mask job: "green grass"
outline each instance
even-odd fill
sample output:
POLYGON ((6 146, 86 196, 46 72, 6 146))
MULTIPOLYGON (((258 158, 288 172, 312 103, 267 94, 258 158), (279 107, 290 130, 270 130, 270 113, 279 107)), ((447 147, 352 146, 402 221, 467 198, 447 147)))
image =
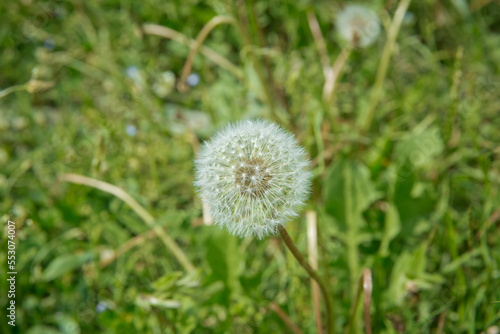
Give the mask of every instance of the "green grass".
MULTIPOLYGON (((16 328, 9 326, 2 310, 1 333, 282 333, 291 331, 269 304, 274 301, 304 333, 316 333, 309 278, 278 238, 239 240, 212 226, 203 225, 201 203, 193 188, 193 161, 200 143, 228 122, 257 116, 279 122, 299 138, 310 155, 315 176, 312 195, 306 209, 318 213, 319 270, 333 291, 337 333, 344 332, 362 268, 369 268, 374 278, 370 312, 373 333, 480 333, 500 323, 500 116, 500 6, 489 1, 412 1, 397 36, 369 129, 363 127, 373 102, 374 86, 387 39, 387 32, 399 2, 369 2, 381 19, 383 31, 373 46, 351 52, 330 104, 321 99, 324 81, 320 55, 306 18, 308 9, 318 18, 331 65, 344 46, 336 34, 334 20, 342 5, 334 2, 258 1, 106 1, 3 1, 0 5, 0 91, 0 133, 0 213, 2 224, 13 219, 17 228, 16 328), (192 40, 216 14, 233 17, 237 23, 218 25, 202 44, 235 65, 229 69, 216 64, 200 50, 194 59, 193 71, 200 75, 200 83, 183 93, 160 73, 170 71, 179 79, 190 48, 167 38, 144 33, 145 22, 166 26, 192 40), (66 173, 80 174, 118 186, 130 194, 154 218, 148 223, 117 196, 89 187, 57 180, 66 173), (186 270, 155 233, 160 228, 176 241, 196 270, 186 270), (108 262, 110 253, 139 239, 144 241, 108 262), (132 65, 141 76, 130 79, 132 65)), ((286 227, 300 250, 307 252, 307 227, 304 213, 286 227)), ((7 228, 2 227, 0 246, 0 282, 7 282, 7 228)), ((354 320, 353 332, 364 332, 361 307, 354 320)), ((1 283, 0 307, 7 309, 7 284, 1 283)))

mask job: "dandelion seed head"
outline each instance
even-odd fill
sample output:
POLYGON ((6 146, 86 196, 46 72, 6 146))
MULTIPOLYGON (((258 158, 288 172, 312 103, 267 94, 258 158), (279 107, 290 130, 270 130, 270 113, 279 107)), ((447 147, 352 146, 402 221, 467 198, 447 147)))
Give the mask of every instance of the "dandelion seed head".
POLYGON ((363 48, 372 44, 378 36, 380 32, 380 22, 376 13, 369 8, 359 5, 348 5, 337 15, 336 26, 339 33, 342 38, 354 46, 363 48))
POLYGON ((298 210, 309 196, 311 174, 307 168, 309 164, 305 151, 299 144, 295 137, 277 125, 263 120, 254 120, 230 124, 202 146, 196 164, 195 184, 203 200, 208 204, 214 223, 226 229, 234 235, 242 237, 253 235, 260 239, 276 232, 278 225, 283 225, 298 214, 298 210), (224 156, 223 152, 227 149, 235 154, 224 156))

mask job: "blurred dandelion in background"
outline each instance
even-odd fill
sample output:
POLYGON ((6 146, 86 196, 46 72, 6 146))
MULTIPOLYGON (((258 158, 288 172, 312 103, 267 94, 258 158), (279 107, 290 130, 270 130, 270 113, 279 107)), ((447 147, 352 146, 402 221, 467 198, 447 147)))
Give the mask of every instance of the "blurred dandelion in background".
POLYGON ((156 95, 161 98, 164 98, 170 94, 173 90, 175 86, 175 83, 176 79, 175 74, 171 71, 165 71, 160 74, 159 77, 152 87, 153 90, 156 95))
POLYGON ((363 48, 372 44, 376 39, 380 33, 380 22, 376 13, 369 8, 359 5, 348 5, 337 15, 336 26, 339 33, 342 38, 343 39, 354 46, 363 48))
POLYGON ((253 235, 260 239, 276 232, 277 228, 296 216, 300 208, 309 195, 311 174, 307 169, 309 163, 305 151, 299 144, 294 136, 275 124, 264 120, 253 120, 231 124, 215 135, 212 140, 204 144, 196 161, 196 179, 195 184, 199 191, 203 200, 208 204, 214 223, 226 229, 234 235, 242 237, 253 235))
POLYGON ((165 106, 166 115, 168 119, 167 126, 172 133, 179 134, 183 134, 190 131, 199 134, 206 135, 207 130, 212 127, 211 119, 207 113, 199 110, 195 110, 187 109, 171 103, 166 103, 165 106))

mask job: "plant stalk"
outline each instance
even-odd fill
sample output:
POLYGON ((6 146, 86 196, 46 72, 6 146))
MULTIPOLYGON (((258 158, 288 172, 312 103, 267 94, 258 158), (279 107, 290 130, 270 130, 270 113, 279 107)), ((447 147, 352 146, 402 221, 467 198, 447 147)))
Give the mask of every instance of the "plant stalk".
POLYGON ((297 260, 301 266, 305 269, 311 278, 315 280, 318 284, 325 300, 326 312, 326 332, 330 334, 334 332, 334 327, 333 305, 331 297, 327 288, 327 286, 323 280, 319 275, 309 264, 297 247, 286 230, 282 225, 278 225, 278 230, 285 244, 297 260))
POLYGON ((236 24, 234 18, 227 16, 215 16, 204 26, 196 38, 195 42, 192 46, 186 61, 183 68, 177 87, 180 92, 184 92, 188 90, 188 86, 186 83, 187 78, 191 71, 195 56, 203 43, 208 36, 211 31, 217 26, 223 24, 236 24))
POLYGON ((403 19, 411 0, 401 0, 395 12, 394 17, 390 25, 385 45, 381 56, 379 65, 376 76, 375 83, 372 90, 369 107, 364 120, 362 120, 361 129, 363 133, 369 131, 374 115, 377 106, 382 95, 382 91, 384 80, 386 76, 392 54, 396 43, 396 39, 400 29, 403 19))
POLYGON ((137 213, 144 221, 149 226, 153 228, 153 230, 163 242, 165 245, 183 267, 190 273, 194 272, 197 268, 192 264, 178 244, 159 226, 155 225, 155 218, 131 196, 121 188, 108 183, 81 175, 68 173, 59 177, 59 181, 63 181, 88 186, 109 193, 120 199, 129 205, 133 211, 137 213))
POLYGON ((371 326, 370 311, 370 306, 373 288, 371 270, 366 268, 364 268, 357 287, 356 296, 354 302, 351 306, 347 325, 345 329, 345 333, 348 334, 352 333, 356 316, 357 310, 360 303, 362 292, 363 294, 363 310, 365 326, 365 334, 372 334, 371 326))

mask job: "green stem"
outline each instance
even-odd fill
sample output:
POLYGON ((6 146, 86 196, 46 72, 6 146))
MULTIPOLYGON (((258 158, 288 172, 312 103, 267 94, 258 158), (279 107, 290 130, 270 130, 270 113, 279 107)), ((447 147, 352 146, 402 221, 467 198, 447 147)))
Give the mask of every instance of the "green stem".
POLYGON ((241 33, 245 46, 249 49, 248 53, 262 88, 264 95, 265 100, 268 106, 271 116, 275 119, 282 122, 285 121, 277 112, 276 109, 271 88, 264 74, 264 71, 261 63, 254 52, 252 43, 249 32, 249 28, 250 26, 247 13, 246 12, 246 5, 245 0, 239 0, 237 5, 238 7, 238 15, 239 19, 238 21, 241 33))
POLYGON ((384 80, 387 74, 389 64, 395 45, 397 36, 405 14, 411 0, 401 0, 397 8, 393 19, 390 25, 385 45, 381 57, 377 73, 370 100, 369 108, 365 116, 365 118, 361 128, 362 132, 366 132, 370 129, 376 108, 382 95, 382 89, 384 80))
POLYGON ((27 85, 25 84, 21 84, 23 85, 17 85, 9 87, 0 91, 0 99, 12 93, 18 91, 25 90, 27 89, 27 85))
MULTIPOLYGON (((345 217, 347 228, 346 237, 347 257, 350 279, 350 295, 351 299, 355 298, 358 274, 359 270, 358 230, 358 220, 354 213, 353 193, 348 190, 353 188, 353 176, 350 169, 346 168, 344 171, 345 189, 345 217)), ((359 326, 355 325, 353 329, 354 333, 359 333, 359 326)))
POLYGON ((318 284, 325 300, 326 312, 326 327, 327 333, 333 333, 335 327, 334 322, 333 309, 333 305, 331 297, 326 284, 316 271, 312 268, 304 257, 298 249, 286 230, 282 225, 278 225, 278 230, 285 244, 297 260, 301 266, 305 269, 311 278, 315 280, 318 284))

